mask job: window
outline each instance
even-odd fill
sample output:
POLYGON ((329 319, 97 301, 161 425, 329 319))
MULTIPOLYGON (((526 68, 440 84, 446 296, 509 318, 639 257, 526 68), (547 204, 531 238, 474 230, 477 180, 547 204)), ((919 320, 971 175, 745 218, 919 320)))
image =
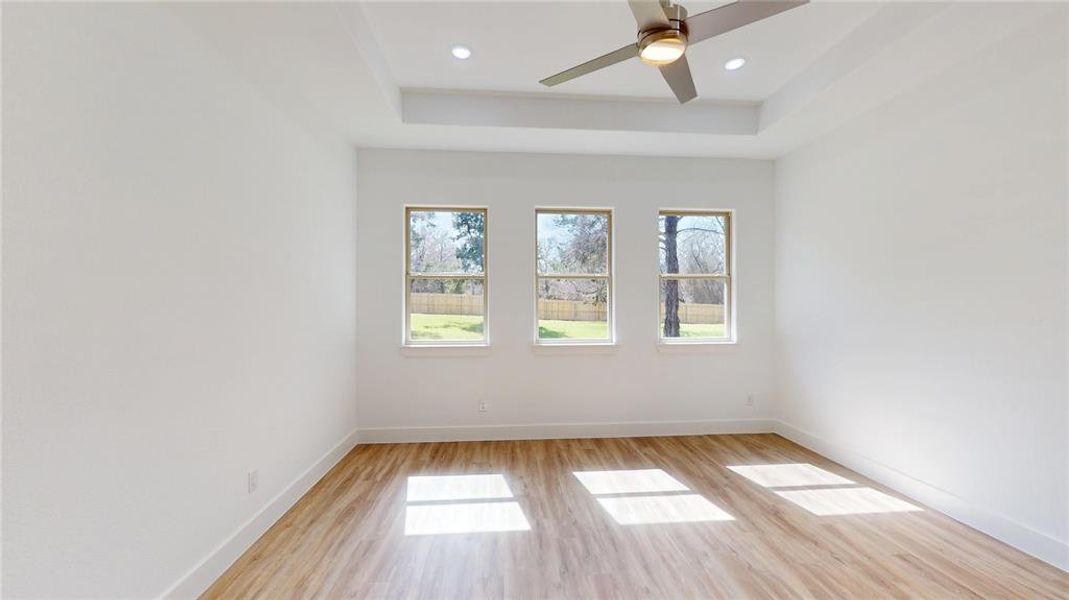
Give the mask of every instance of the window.
POLYGON ((725 212, 679 211, 661 211, 659 215, 660 278, 660 337, 662 341, 724 341, 732 338, 731 323, 731 214, 725 212))
POLYGON ((611 210, 539 209, 536 213, 536 338, 540 343, 581 342, 612 342, 612 303, 611 210))
POLYGON ((404 340, 407 345, 462 344, 485 344, 487 340, 486 239, 487 210, 483 208, 405 208, 406 243, 405 264, 405 325, 404 340))

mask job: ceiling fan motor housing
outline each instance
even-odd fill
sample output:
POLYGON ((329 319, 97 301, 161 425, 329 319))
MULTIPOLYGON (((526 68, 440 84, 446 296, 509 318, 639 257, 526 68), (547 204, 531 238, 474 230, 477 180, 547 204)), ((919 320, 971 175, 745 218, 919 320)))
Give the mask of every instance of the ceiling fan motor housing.
POLYGON ((669 26, 639 31, 638 38, 639 58, 645 63, 658 66, 672 63, 684 54, 687 46, 687 34, 685 21, 687 13, 684 7, 662 2, 662 7, 668 19, 669 26))

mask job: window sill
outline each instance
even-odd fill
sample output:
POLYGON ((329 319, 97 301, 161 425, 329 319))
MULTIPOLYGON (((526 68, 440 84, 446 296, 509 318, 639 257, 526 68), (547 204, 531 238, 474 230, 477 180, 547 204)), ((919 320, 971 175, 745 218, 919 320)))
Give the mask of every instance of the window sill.
POLYGON ((658 352, 669 353, 696 353, 729 351, 735 348, 738 344, 737 340, 714 340, 692 341, 664 341, 663 339, 658 341, 657 348, 658 352))
POLYGON ((419 357, 445 357, 468 356, 485 356, 490 354, 490 347, 488 343, 468 344, 424 344, 402 345, 399 352, 404 356, 419 357))
POLYGON ((598 342, 559 342, 558 343, 536 342, 532 343, 532 352, 539 354, 553 355, 566 354, 610 354, 615 353, 619 346, 614 342, 598 342))

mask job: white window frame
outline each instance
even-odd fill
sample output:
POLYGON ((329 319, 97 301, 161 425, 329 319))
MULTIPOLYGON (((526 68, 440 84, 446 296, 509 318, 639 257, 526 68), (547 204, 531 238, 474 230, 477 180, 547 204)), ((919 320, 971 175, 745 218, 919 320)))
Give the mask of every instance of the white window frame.
POLYGON ((534 252, 533 327, 534 343, 539 346, 615 346, 614 291, 614 209, 610 207, 583 207, 547 206, 535 208, 534 219, 534 252), (540 272, 538 262, 538 216, 542 214, 594 214, 607 216, 607 264, 605 274, 575 273, 552 274, 540 272), (589 338, 543 339, 539 337, 539 326, 538 303, 539 299, 538 284, 541 279, 584 279, 603 280, 607 282, 606 300, 607 338, 589 338))
POLYGON ((658 210, 655 224, 657 245, 657 283, 655 291, 657 302, 656 318, 658 343, 666 345, 705 345, 734 344, 736 340, 736 329, 735 325, 736 307, 735 297, 734 238, 735 217, 734 211, 725 209, 677 209, 663 208, 658 210), (725 218, 725 265, 723 274, 669 274, 660 272, 660 218, 667 215, 682 216, 712 216, 725 218), (679 338, 665 337, 661 315, 662 306, 660 296, 661 284, 668 279, 698 279, 721 280, 725 281, 724 300, 724 321, 725 335, 721 337, 679 338))
POLYGON ((403 281, 403 321, 402 344, 409 347, 423 347, 488 346, 490 342, 488 266, 489 244, 489 211, 487 207, 447 205, 440 206, 426 205, 405 205, 404 210, 404 219, 403 246, 404 250, 403 281), (476 280, 481 282, 483 293, 483 337, 479 340, 415 340, 411 338, 410 302, 412 282, 416 279, 451 279, 476 280), (483 216, 483 238, 482 271, 478 273, 464 273, 460 272, 440 273, 412 272, 411 267, 411 216, 412 212, 481 212, 483 216))

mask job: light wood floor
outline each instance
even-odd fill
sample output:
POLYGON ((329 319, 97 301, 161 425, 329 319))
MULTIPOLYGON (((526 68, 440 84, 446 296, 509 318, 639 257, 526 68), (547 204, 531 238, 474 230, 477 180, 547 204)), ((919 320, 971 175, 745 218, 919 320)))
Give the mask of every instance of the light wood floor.
POLYGON ((873 598, 881 597, 970 598, 1069 598, 1069 575, 855 474, 774 434, 616 439, 439 443, 358 446, 247 552, 205 593, 204 598, 386 597, 391 598, 873 598), (757 482, 727 467, 778 464, 811 465, 747 470, 757 482), (454 476, 464 474, 499 474, 504 477, 449 477, 408 481, 409 476, 454 476), (474 533, 469 530, 498 527, 522 530, 474 533), (652 523, 663 519, 703 519, 690 522, 652 523), (861 510, 907 510, 919 510, 849 514, 861 510), (469 533, 432 533, 453 528, 469 533), (575 476, 586 471, 616 472, 575 476))

